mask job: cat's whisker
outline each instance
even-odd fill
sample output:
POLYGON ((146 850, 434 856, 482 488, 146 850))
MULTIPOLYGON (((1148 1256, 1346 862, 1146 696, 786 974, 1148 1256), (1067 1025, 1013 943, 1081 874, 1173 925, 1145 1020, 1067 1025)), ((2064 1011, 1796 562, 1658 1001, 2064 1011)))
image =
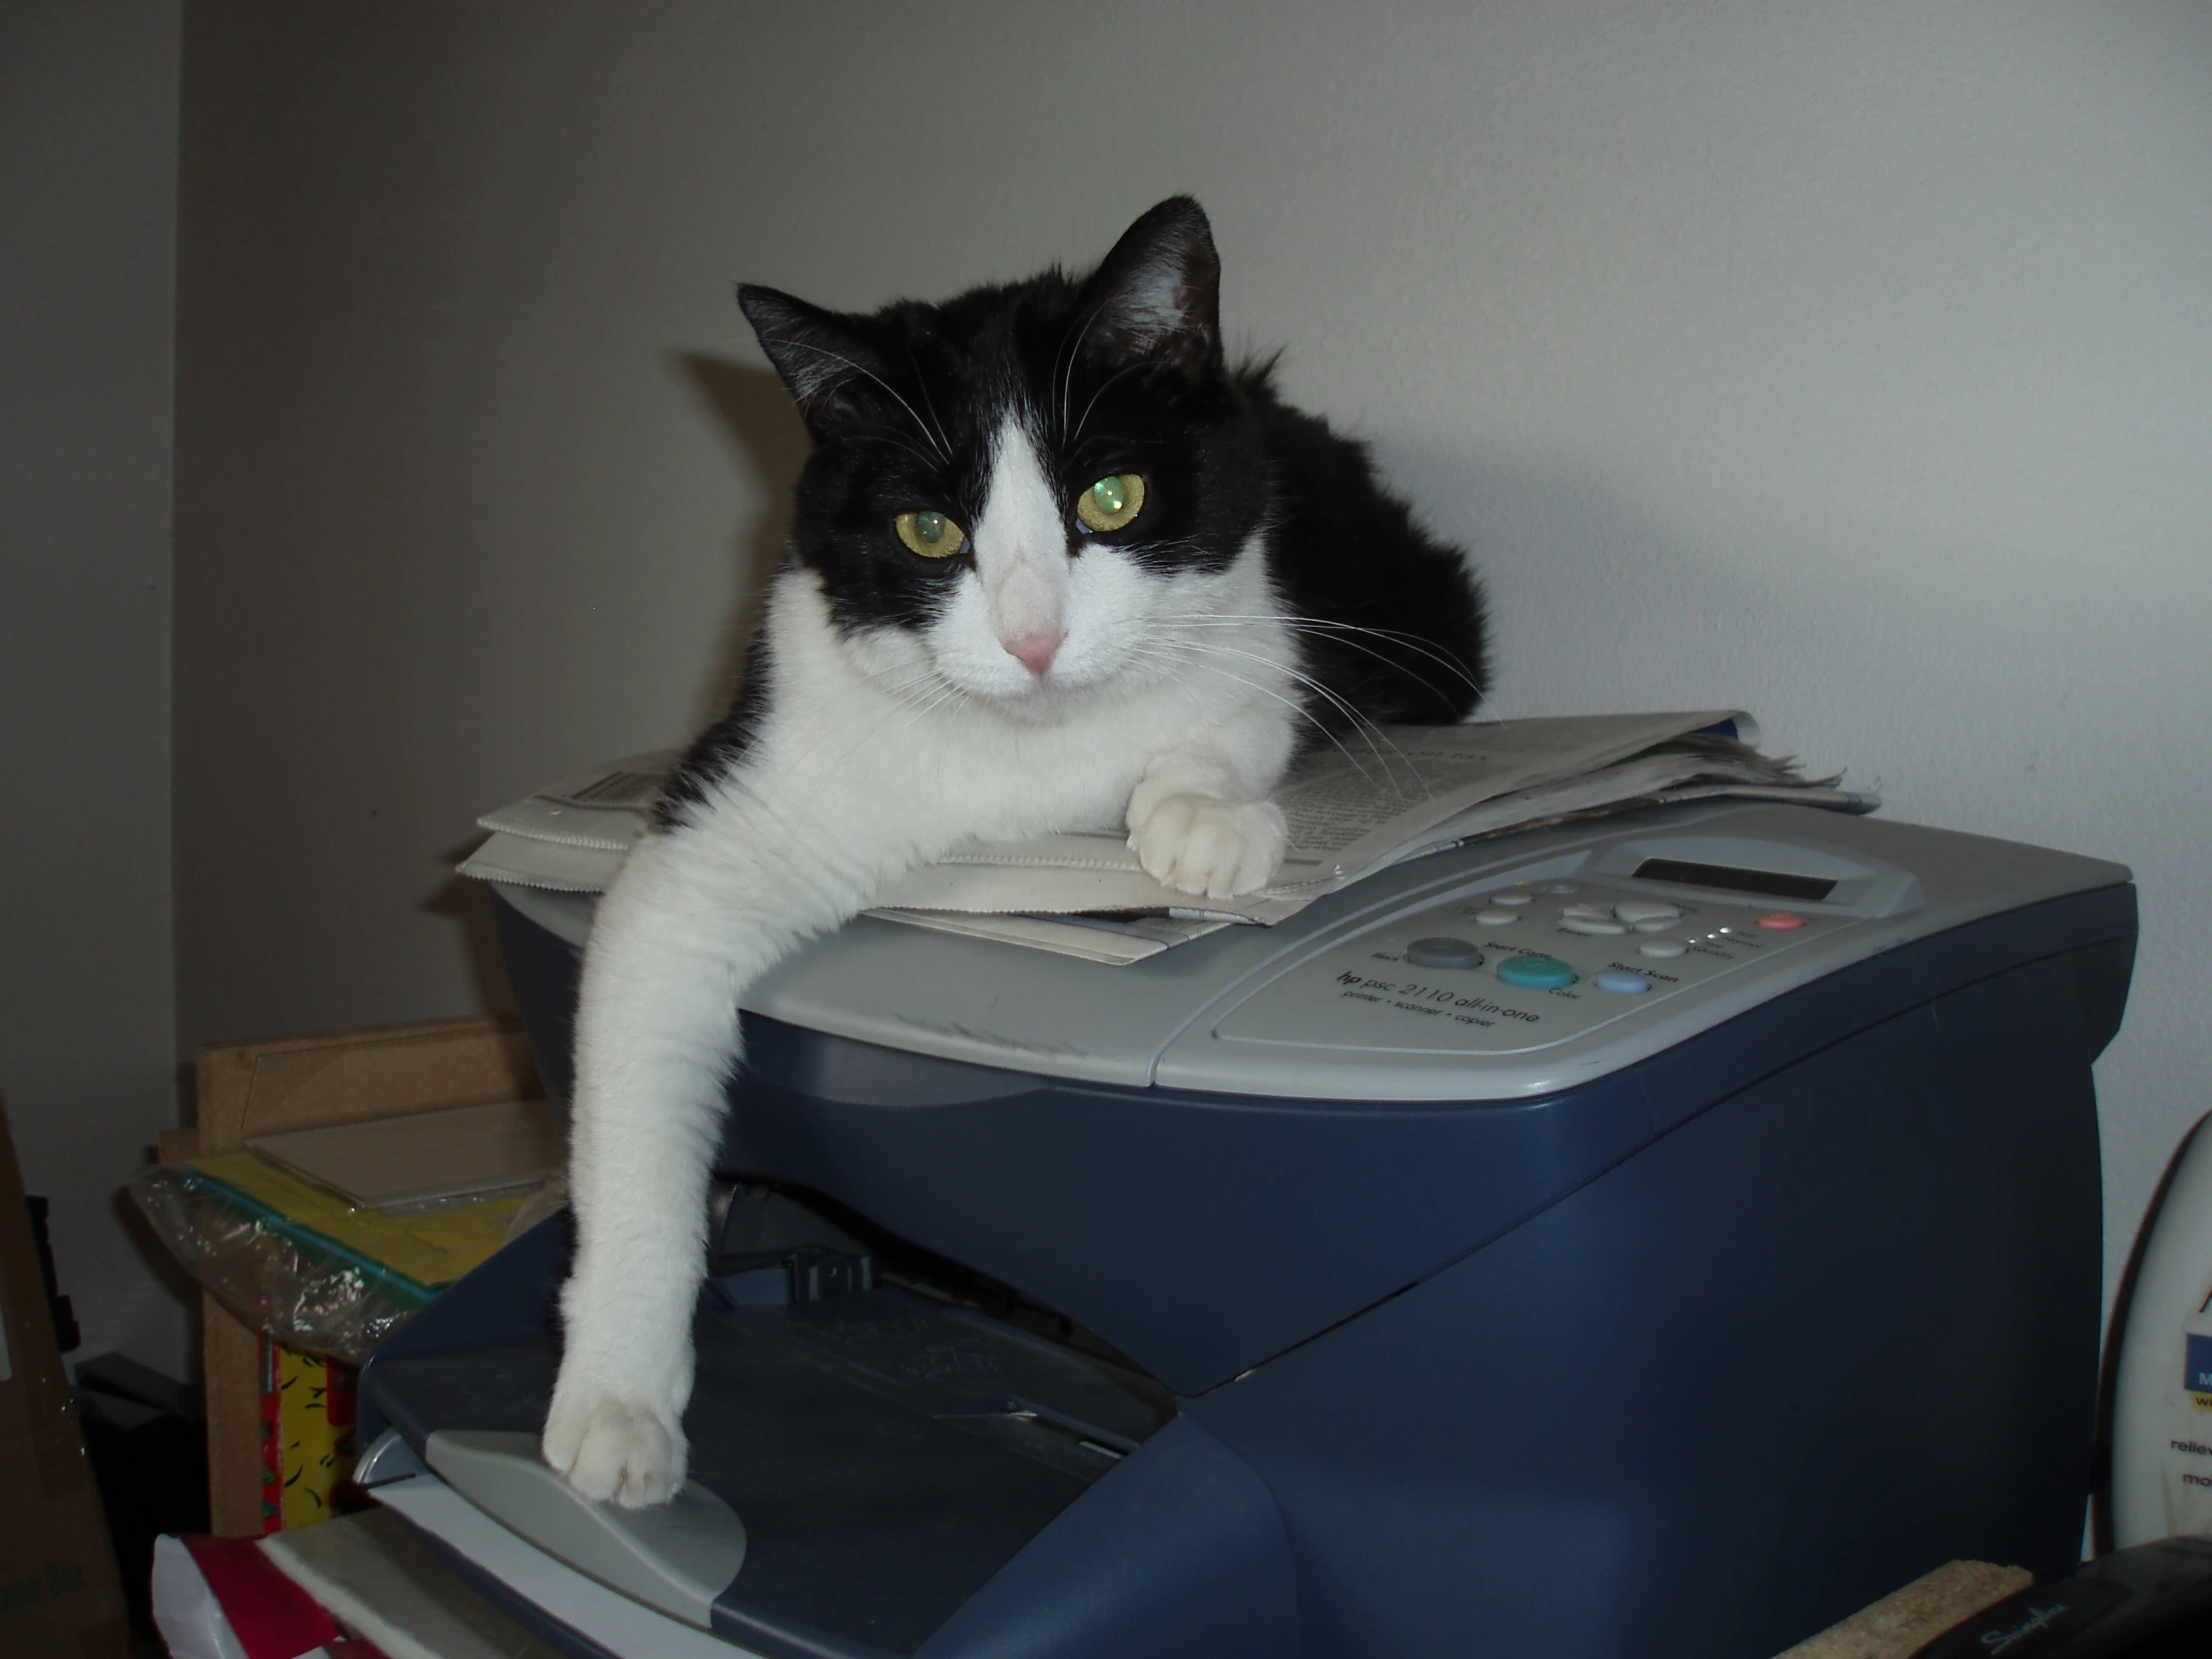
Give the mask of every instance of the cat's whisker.
POLYGON ((948 701, 965 699, 967 694, 932 667, 901 684, 891 695, 894 702, 910 713, 901 730, 908 729, 926 714, 948 701))
POLYGON ((937 439, 902 395, 878 374, 850 358, 809 341, 787 338, 778 342, 810 350, 840 363, 877 384, 903 408, 916 426, 938 451, 944 463, 949 466, 953 460, 949 450, 938 444, 937 439))
MULTIPOLYGON (((1299 631, 1342 640, 1345 644, 1353 644, 1385 662, 1390 660, 1369 647, 1360 646, 1347 636, 1366 635, 1404 647, 1428 659, 1463 682, 1470 694, 1478 697, 1482 691, 1481 683, 1458 657, 1415 635, 1358 625, 1331 623, 1319 619, 1285 618, 1286 624, 1299 631)), ((1423 680, 1423 685, 1447 702, 1453 701, 1423 680)))
POLYGON ((1056 396, 1059 434, 1066 442, 1068 401, 1072 388, 1073 369, 1080 356, 1082 345, 1092 324, 1106 307, 1103 301, 1085 316, 1079 325, 1071 329, 1055 353, 1054 370, 1059 383, 1056 396), (1065 367, 1060 363, 1063 350, 1065 354, 1065 367))
MULTIPOLYGON (((843 720, 825 728, 815 740, 794 757, 794 765, 802 768, 815 764, 832 741, 850 734, 852 741, 823 766, 824 771, 840 772, 880 730, 880 714, 864 708, 849 710, 843 720)), ((861 676, 900 708, 913 710, 919 700, 915 694, 935 683, 960 696, 965 696, 932 665, 923 664, 888 679, 862 669, 861 676)), ((779 803, 752 789, 741 772, 724 779, 724 786, 740 789, 759 811, 782 826, 790 827, 792 822, 779 803)))
POLYGON ((921 710, 942 699, 943 689, 922 683, 896 693, 891 699, 898 709, 906 711, 910 714, 921 710))
POLYGON ((945 435, 941 421, 935 409, 926 379, 909 344, 906 352, 916 385, 921 394, 935 430, 940 449, 949 458, 951 447, 949 438, 945 435))
POLYGON ((1470 691, 1480 694, 1480 683, 1459 658, 1414 634, 1287 613, 1273 616, 1243 615, 1217 613, 1205 618, 1177 619, 1203 625, 1223 624, 1278 623, 1298 631, 1318 633, 1328 637, 1358 634, 1369 636, 1406 647, 1425 656, 1463 681, 1470 691))
POLYGON ((833 442, 872 442, 890 444, 912 455, 926 466, 933 469, 939 464, 932 456, 903 437, 888 430, 871 431, 860 427, 836 434, 833 442))
POLYGON ((1403 797, 1404 792, 1397 784, 1389 759, 1382 755, 1380 745, 1386 745, 1425 795, 1432 793, 1417 769, 1382 728, 1340 695, 1313 677, 1261 654, 1209 643, 1198 648, 1210 651, 1225 651, 1275 668, 1315 693, 1346 718, 1352 730, 1360 734, 1374 754, 1393 792, 1403 797))
MULTIPOLYGON (((1419 775, 1382 728, 1332 688, 1294 665, 1268 655, 1205 641, 1204 649, 1228 651, 1274 667, 1313 691, 1344 715, 1354 728, 1374 733, 1367 739, 1372 749, 1377 739, 1386 743, 1417 779, 1419 775)), ((1240 619, 1226 619, 1219 617, 1164 618, 1152 625, 1170 631, 1186 628, 1235 628, 1240 632, 1260 632, 1240 619)), ((1274 620, 1254 617, 1252 623, 1274 620)))
POLYGON ((969 694, 932 667, 926 679, 934 682, 934 690, 927 695, 910 700, 909 707, 913 710, 900 730, 907 730, 948 701, 964 702, 969 694))
POLYGON ((1079 439, 1084 428, 1099 399, 1120 379, 1144 366, 1142 360, 1126 365, 1107 378, 1094 392, 1074 430, 1064 441, 1071 450, 1079 439))
POLYGON ((940 672, 931 664, 924 663, 885 673, 864 669, 860 671, 863 679, 880 691, 893 696, 936 680, 940 672))
MULTIPOLYGON (((1448 707, 1454 701, 1428 679, 1387 655, 1358 641, 1290 623, 1291 631, 1298 633, 1319 633, 1374 659, 1417 685, 1448 707)), ((1216 623, 1201 619, 1179 620, 1177 625, 1239 627, 1245 627, 1243 623, 1216 623)))
POLYGON ((1295 699, 1284 696, 1250 678, 1205 661, 1187 652, 1176 652, 1169 648, 1153 648, 1137 647, 1132 654, 1157 656, 1174 662, 1176 666, 1202 669, 1281 703, 1314 726, 1343 756, 1364 781, 1374 788, 1375 782, 1360 761, 1324 723, 1295 699))
POLYGON ((902 733, 910 730, 947 700, 957 695, 957 688, 947 686, 912 708, 906 720, 899 729, 902 733))

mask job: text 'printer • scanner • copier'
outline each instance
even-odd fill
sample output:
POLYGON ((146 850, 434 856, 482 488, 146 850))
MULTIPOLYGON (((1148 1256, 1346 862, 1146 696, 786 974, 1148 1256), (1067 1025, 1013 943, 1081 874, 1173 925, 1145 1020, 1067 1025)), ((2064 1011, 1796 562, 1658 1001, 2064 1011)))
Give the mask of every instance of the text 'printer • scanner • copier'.
MULTIPOLYGON (((668 1630, 782 1659, 1175 1659, 1767 1657, 1953 1557, 2068 1571, 2078 1554, 2091 1457, 2100 1310, 2100 1177, 2091 1063, 2120 1023, 2137 927, 2123 867, 1992 839, 1777 805, 1662 808, 1460 846, 1371 876, 1271 928, 1231 927, 1121 968, 864 917, 802 951, 746 997, 746 1056, 720 1156, 716 1274, 698 1317, 690 1485, 674 1511, 593 1511, 528 1459, 554 1377, 564 1225, 545 1224, 451 1289, 373 1357, 361 1390, 372 1472, 445 1481, 549 1553, 669 1615, 668 1630)), ((506 889, 499 910, 509 967, 549 1088, 563 1089, 586 898, 506 889)), ((575 1652, 605 1649, 449 1540, 460 1565, 575 1652)))

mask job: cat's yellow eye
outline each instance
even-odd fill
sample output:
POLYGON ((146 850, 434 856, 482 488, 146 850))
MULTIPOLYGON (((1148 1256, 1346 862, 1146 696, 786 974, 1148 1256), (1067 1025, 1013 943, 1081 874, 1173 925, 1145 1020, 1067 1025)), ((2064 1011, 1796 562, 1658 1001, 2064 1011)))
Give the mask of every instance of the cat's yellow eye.
POLYGON ((958 554, 965 547, 966 537, 960 526, 940 512, 921 510, 899 513, 894 520, 894 529, 904 546, 914 553, 926 558, 945 558, 958 554))
POLYGON ((1130 524, 1142 509, 1146 496, 1145 480, 1139 474, 1121 473, 1099 479, 1078 494, 1075 504, 1076 515, 1083 525, 1096 532, 1114 532, 1130 524))

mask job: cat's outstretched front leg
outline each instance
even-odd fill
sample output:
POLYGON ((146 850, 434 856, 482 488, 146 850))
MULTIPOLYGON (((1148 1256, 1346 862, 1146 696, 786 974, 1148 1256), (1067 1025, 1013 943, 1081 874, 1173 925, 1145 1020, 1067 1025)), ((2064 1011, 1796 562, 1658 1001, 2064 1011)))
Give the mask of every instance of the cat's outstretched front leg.
POLYGON ((1177 750, 1155 758, 1131 796, 1126 819, 1131 844, 1146 871, 1165 885, 1215 898, 1227 898, 1265 886, 1278 870, 1289 840, 1282 811, 1267 797, 1283 767, 1272 745, 1238 756, 1207 750, 1177 750))
POLYGON ((664 1501, 683 1483, 688 1450, 681 1422, 693 1381, 692 1322, 705 1256, 706 1191, 723 1115, 726 1079, 738 1053, 737 994, 797 935, 828 919, 790 913, 808 883, 785 884, 783 901, 764 897, 774 886, 744 859, 702 855, 695 829, 642 841, 601 903, 585 959, 578 1013, 570 1181, 578 1251, 562 1299, 564 1354, 543 1437, 545 1459, 587 1497, 635 1507, 664 1501))

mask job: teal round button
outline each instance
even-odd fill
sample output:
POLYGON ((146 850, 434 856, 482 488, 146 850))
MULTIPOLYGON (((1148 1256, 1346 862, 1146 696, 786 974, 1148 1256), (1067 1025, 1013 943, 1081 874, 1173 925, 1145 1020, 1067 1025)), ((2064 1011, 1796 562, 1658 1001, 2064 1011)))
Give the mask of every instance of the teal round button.
POLYGON ((1498 977, 1507 984, 1525 988, 1544 989, 1562 988, 1575 982, 1577 975, 1567 963, 1546 955, 1517 955, 1500 959, 1497 968, 1498 977))

